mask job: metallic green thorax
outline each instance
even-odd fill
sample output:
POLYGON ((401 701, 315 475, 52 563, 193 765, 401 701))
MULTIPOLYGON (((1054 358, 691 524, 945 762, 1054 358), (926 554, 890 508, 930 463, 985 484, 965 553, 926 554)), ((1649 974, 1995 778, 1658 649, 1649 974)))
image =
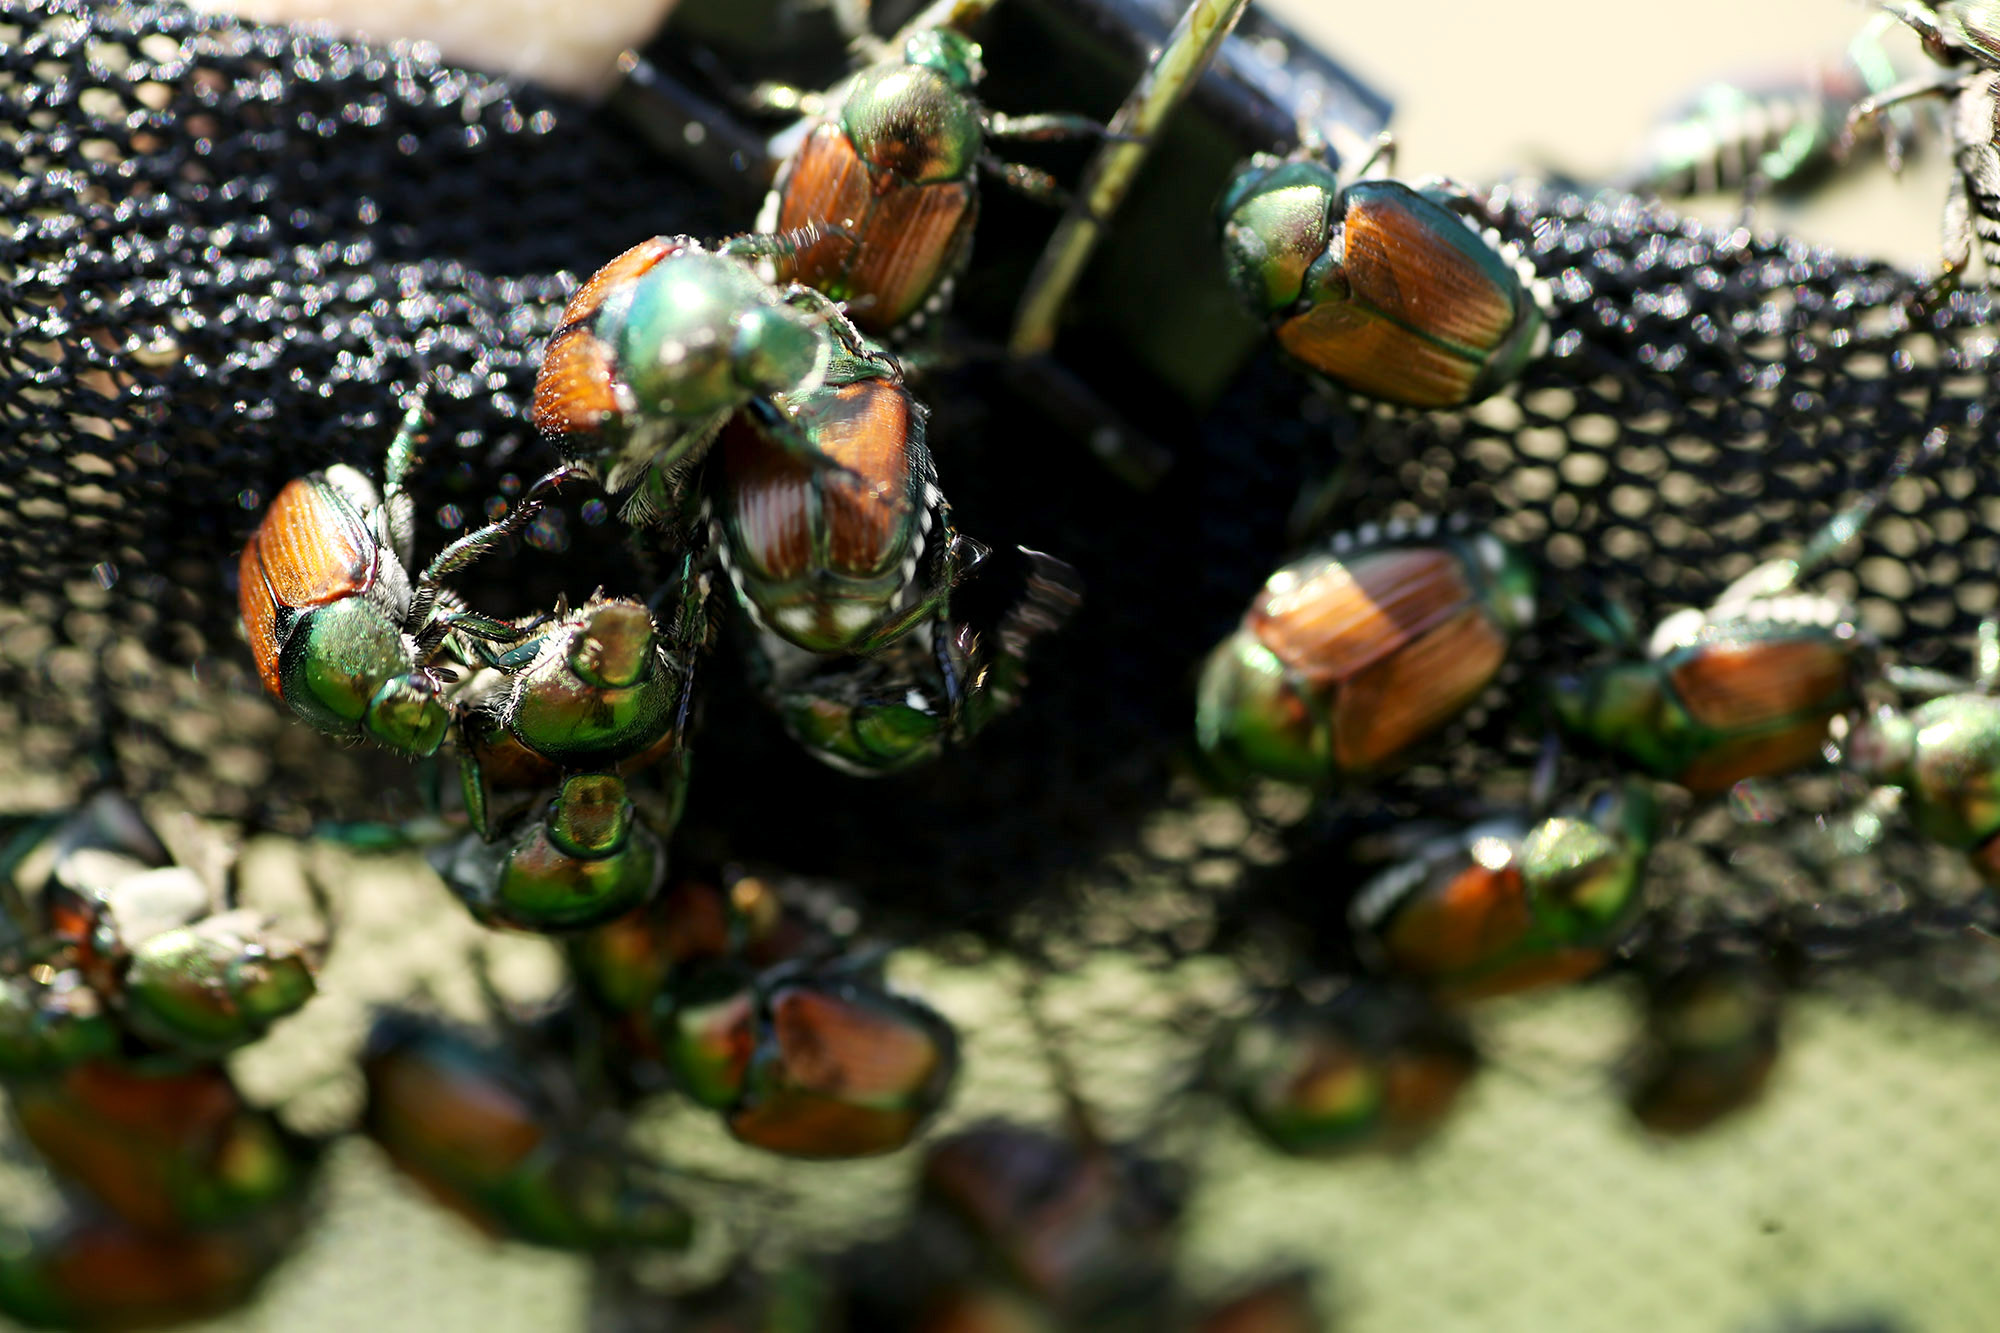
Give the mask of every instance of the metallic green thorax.
MULTIPOLYGON (((355 468, 339 464, 294 483, 312 487, 321 503, 342 517, 345 525, 379 543, 372 573, 362 591, 319 606, 275 608, 275 633, 280 646, 278 668, 286 701, 300 717, 318 729, 336 736, 360 734, 408 756, 425 757, 437 750, 448 726, 449 715, 433 675, 416 670, 416 642, 405 630, 414 594, 406 565, 412 555, 375 484, 355 468)), ((405 461, 392 454, 391 469, 398 470, 405 461)))
POLYGON ((920 35, 906 46, 905 62, 877 65, 858 73, 840 105, 840 124, 862 158, 875 169, 892 171, 913 185, 934 184, 964 179, 974 172, 985 141, 979 107, 968 93, 980 74, 978 47, 958 34, 938 31, 920 35))
POLYGON ((1523 942, 1565 946, 1613 944, 1631 928, 1643 906, 1642 871, 1656 836, 1659 812, 1649 789, 1634 780, 1600 794, 1580 815, 1555 816, 1536 825, 1523 841, 1520 859, 1524 885, 1537 924, 1531 939, 1523 942))
POLYGON ((1849 766, 1873 780, 1905 789, 1915 823, 1927 836, 1949 846, 1972 849, 2000 832, 2000 699, 1973 693, 1935 699, 1906 714, 1884 714, 1858 728, 1846 754, 1849 766))
POLYGON ((811 381, 825 361, 828 340, 811 317, 793 307, 744 260, 728 255, 690 249, 667 257, 634 282, 610 295, 596 316, 596 332, 611 348, 639 415, 693 421, 735 409, 756 396, 788 391, 811 381))
POLYGON ((1342 194, 1337 176, 1324 162, 1312 159, 1283 159, 1259 154, 1233 180, 1220 203, 1225 271, 1230 285, 1247 308, 1262 315, 1276 315, 1294 306, 1303 295, 1308 270, 1326 254, 1333 226, 1332 214, 1342 194))

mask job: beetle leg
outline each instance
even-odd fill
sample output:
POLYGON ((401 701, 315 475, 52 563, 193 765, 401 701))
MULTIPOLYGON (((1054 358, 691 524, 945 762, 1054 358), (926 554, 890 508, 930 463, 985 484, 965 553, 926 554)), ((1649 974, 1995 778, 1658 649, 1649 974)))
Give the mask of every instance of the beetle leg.
POLYGON ((990 154, 982 154, 979 165, 1006 186, 1027 197, 1053 207, 1064 208, 1069 206, 1070 196, 1048 172, 1022 164, 1005 162, 990 154))
POLYGON ((1385 128, 1375 137, 1369 153, 1354 173, 1353 178, 1357 180, 1369 177, 1370 173, 1378 168, 1383 176, 1393 176, 1394 168, 1398 153, 1398 143, 1393 133, 1385 128))
MULTIPOLYGON (((765 81, 747 87, 737 82, 720 59, 709 49, 697 47, 688 51, 687 57, 722 97, 740 111, 755 115, 815 117, 825 114, 827 102, 825 94, 777 81, 765 81)), ((641 58, 634 57, 633 69, 647 63, 641 58)))
POLYGON ((991 138, 1038 142, 1047 142, 1081 138, 1110 139, 1122 142, 1136 142, 1135 137, 1126 135, 1110 135, 1105 125, 1086 116, 1068 113, 1042 113, 1015 116, 986 110, 982 117, 985 134, 991 138))
POLYGON ((506 515, 457 539, 442 550, 419 575, 416 582, 427 589, 446 576, 463 569, 488 552, 501 540, 526 526, 542 508, 548 494, 567 480, 591 475, 586 465, 565 464, 537 479, 506 515))
POLYGON ((1953 96, 1967 77, 1962 67, 1955 66, 1943 70, 1926 72, 1859 101, 1849 111, 1834 150, 1836 160, 1846 160, 1857 140, 1859 126, 1894 106, 1926 96, 1953 96))
POLYGON ((827 239, 837 237, 852 241, 857 238, 851 229, 831 221, 813 220, 798 227, 781 232, 751 232, 728 238, 717 249, 718 253, 726 253, 764 262, 771 266, 770 281, 783 284, 794 283, 803 256, 827 239))

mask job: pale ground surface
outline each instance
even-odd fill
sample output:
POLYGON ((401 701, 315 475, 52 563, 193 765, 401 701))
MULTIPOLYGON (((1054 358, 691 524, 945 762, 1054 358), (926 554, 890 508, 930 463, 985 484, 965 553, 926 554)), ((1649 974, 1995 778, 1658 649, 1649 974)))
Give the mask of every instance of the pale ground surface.
MULTIPOLYGON (((1631 1329, 1763 1333, 1868 1311, 1926 1333, 1991 1330, 2000 1294, 1992 1200, 2000 1196, 2000 1156, 1992 1152, 1992 1108, 2000 1102, 2000 1049, 1988 1027, 1881 998, 1799 1003, 1771 1098, 1760 1112, 1693 1144, 1659 1147, 1635 1135, 1608 1094, 1609 1067, 1629 1030, 1628 996, 1603 987, 1495 1010, 1482 1031, 1497 1063, 1439 1143, 1410 1161, 1299 1165, 1272 1158, 1222 1120, 1201 1114, 1170 1141, 1191 1144, 1202 1181, 1188 1236, 1192 1275, 1217 1279, 1292 1260, 1322 1269, 1324 1306, 1349 1333, 1631 1329)), ((1276 6, 1397 97, 1404 170, 1482 179, 1519 166, 1558 163, 1581 175, 1612 168, 1639 139, 1653 111, 1704 76, 1837 50, 1863 13, 1839 0, 1684 0, 1670 7, 1574 0, 1508 6, 1441 0, 1422 7, 1296 0, 1276 6)), ((387 1175, 370 1148, 350 1143, 335 1155, 322 1222, 255 1308, 217 1328, 435 1333, 582 1328, 588 1280, 580 1262, 474 1238, 387 1175)), ((469 1005, 461 949, 475 934, 422 866, 393 860, 350 865, 322 862, 350 903, 321 1001, 240 1065, 246 1086, 269 1095, 307 1085, 300 1112, 333 1121, 352 1105, 354 1088, 333 1073, 364 1030, 366 1008, 425 976, 448 1008, 469 1005)), ((1209 970, 1162 978, 1106 963, 1052 1001, 1091 1040, 1083 1080, 1116 1129, 1183 1077, 1188 1050, 1167 1033, 1166 995, 1216 987, 1209 970)), ((1005 976, 916 964, 909 972, 968 1036, 967 1078, 949 1124, 1003 1107, 1034 1116, 1053 1107, 1005 976)), ((1919 265, 1932 261, 1942 176, 1936 154, 1898 185, 1876 174, 1835 190, 1799 229, 1818 240, 1919 265)), ((805 1196, 787 1213, 817 1236, 840 1237, 896 1208, 908 1155, 862 1166, 782 1167, 786 1186, 805 1196)), ((670 1116, 647 1135, 680 1163, 736 1170, 746 1160, 706 1120, 670 1116)), ((497 959, 502 980, 530 993, 550 972, 534 943, 510 942, 497 959)))

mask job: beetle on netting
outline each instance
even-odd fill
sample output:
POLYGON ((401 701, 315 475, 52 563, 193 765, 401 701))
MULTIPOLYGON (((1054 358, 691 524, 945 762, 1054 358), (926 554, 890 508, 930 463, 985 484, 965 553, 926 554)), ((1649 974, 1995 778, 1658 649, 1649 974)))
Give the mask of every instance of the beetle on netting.
POLYGON ((437 663, 458 636, 504 642, 520 637, 514 625, 469 612, 440 580, 467 567, 535 517, 545 493, 572 474, 563 467, 539 479, 505 516, 459 538, 413 575, 415 505, 404 483, 415 465, 425 413, 421 401, 411 404, 388 450, 382 490, 360 471, 341 463, 290 481, 277 495, 243 549, 238 570, 242 620, 265 688, 315 728, 335 737, 367 739, 415 759, 430 756, 443 741, 452 716, 444 691, 451 671, 437 663))
POLYGON ((1536 617, 1537 571, 1521 552, 1489 534, 1460 532, 1427 519, 1339 535, 1322 551, 1290 562, 1268 577, 1238 629, 1209 655, 1198 689, 1196 732, 1200 750, 1226 780, 1258 775, 1314 786, 1379 772, 1478 699, 1506 661, 1512 642, 1536 617))
POLYGON ((1393 179, 1361 178, 1394 150, 1386 135, 1375 153, 1346 185, 1310 137, 1288 157, 1260 154, 1239 169, 1220 201, 1221 246, 1228 282, 1247 311, 1267 322, 1280 347, 1294 362, 1354 392, 1389 404, 1422 409, 1461 408, 1502 390, 1546 347, 1545 294, 1527 264, 1485 226, 1470 195, 1447 182, 1414 187, 1393 179))

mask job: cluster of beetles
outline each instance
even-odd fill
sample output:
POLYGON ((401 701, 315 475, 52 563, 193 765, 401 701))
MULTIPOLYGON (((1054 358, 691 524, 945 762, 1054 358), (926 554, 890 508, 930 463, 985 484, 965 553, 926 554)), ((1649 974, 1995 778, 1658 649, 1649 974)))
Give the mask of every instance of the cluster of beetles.
MULTIPOLYGON (((409 406, 377 477, 341 464, 291 480, 267 507, 239 558, 242 624, 262 684, 301 720, 336 740, 456 760, 461 790, 431 864, 479 923, 557 937, 573 982, 559 1005, 480 1034, 410 1008, 383 1013, 365 1048, 363 1131, 432 1196, 492 1236, 595 1253, 686 1248, 697 1226, 668 1167, 622 1133, 624 1109, 666 1093, 707 1109, 741 1143, 790 1158, 852 1158, 905 1148, 946 1100, 960 1057, 952 1024, 884 979, 888 951, 780 882, 741 872, 709 879, 669 866, 704 658, 720 622, 739 638, 762 696, 807 753, 857 778, 908 770, 964 744, 1023 700, 1030 650, 1082 605, 1078 579, 1055 555, 994 548, 956 529, 915 386, 973 241, 982 171, 1045 196, 1055 183, 992 156, 995 141, 1104 134, 1074 115, 1000 116, 979 103, 980 47, 952 21, 915 26, 831 94, 792 97, 812 114, 751 233, 642 239, 579 287, 544 350, 532 414, 558 461, 505 512, 418 564, 412 479, 422 465, 423 405, 409 406), (453 576, 500 553, 557 489, 598 485, 614 504, 638 569, 661 577, 511 620, 469 605, 453 576), (966 615, 959 592, 1004 563, 1015 589, 1000 611, 966 615)), ((1914 440, 1873 490, 1782 559, 1643 631, 1619 607, 1560 608, 1604 644, 1600 659, 1518 687, 1548 732, 1547 766, 1592 769, 1568 800, 1538 774, 1531 807, 1459 828, 1412 830, 1401 860, 1353 893, 1348 916, 1365 975, 1270 1003, 1217 1040, 1203 1076, 1273 1148, 1302 1156, 1412 1148, 1438 1128, 1479 1065, 1466 1005, 1602 971, 1639 926, 1649 851, 1666 833, 1656 783, 1709 799, 1825 760, 1899 792, 1912 824, 2000 882, 2000 629, 1982 632, 1971 680, 1887 664, 1846 605, 1803 588, 1924 453, 1914 440)), ((242 1300, 296 1237, 322 1147, 243 1099, 223 1060, 309 1000, 324 941, 287 942, 235 892, 175 862, 132 805, 106 793, 69 815, 10 821, 0 853, 0 1071, 18 1128, 64 1189, 58 1225, 0 1248, 0 1312, 40 1327, 130 1328, 222 1311, 242 1300)), ((732 1272, 686 1302, 692 1328, 1039 1330, 1130 1327, 1276 1331, 1319 1327, 1304 1280, 1276 1277, 1220 1305, 1186 1300, 1171 1283, 1175 1171, 1097 1133, 1080 1104, 1062 1132, 989 1124, 928 1145, 909 1232, 842 1265, 732 1272)), ((1221 787, 1273 781, 1331 793, 1396 769, 1496 687, 1515 641, 1550 617, 1534 555, 1469 526, 1423 519, 1331 536, 1274 571, 1200 670, 1192 730, 1205 772, 1221 787)), ((1299 150, 1246 163, 1219 202, 1220 259, 1231 287, 1301 373, 1395 415, 1462 408, 1507 389, 1548 344, 1553 299, 1464 187, 1337 173, 1309 135, 1299 150)), ((1940 69, 1903 83, 1871 44, 1811 88, 1707 98, 1653 144, 1633 180, 1653 191, 1784 183, 1839 151, 1880 113, 1924 93, 1954 96, 1957 173, 1940 295, 1964 267, 1972 234, 2000 247, 1992 107, 2000 81, 2000 5, 1902 5, 1940 69)), ((1632 1113, 1661 1135, 1702 1129, 1756 1099, 1777 1055, 1782 983, 1759 958, 1730 956, 1654 978, 1627 1088, 1632 1113)))

